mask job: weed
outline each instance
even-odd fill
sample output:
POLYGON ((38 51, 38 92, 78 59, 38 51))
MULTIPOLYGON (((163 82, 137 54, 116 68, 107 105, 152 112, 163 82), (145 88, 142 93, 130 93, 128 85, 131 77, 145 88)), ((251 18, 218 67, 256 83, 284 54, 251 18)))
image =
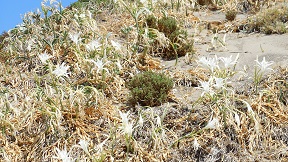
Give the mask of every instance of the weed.
POLYGON ((230 10, 226 11, 226 12, 225 16, 227 20, 232 21, 236 18, 237 12, 238 11, 233 10, 230 10))

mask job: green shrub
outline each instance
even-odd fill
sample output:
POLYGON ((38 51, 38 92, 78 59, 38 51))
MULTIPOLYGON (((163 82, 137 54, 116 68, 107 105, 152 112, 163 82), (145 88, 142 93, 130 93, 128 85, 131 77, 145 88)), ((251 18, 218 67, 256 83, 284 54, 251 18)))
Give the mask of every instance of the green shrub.
POLYGON ((177 30, 178 30, 177 23, 176 19, 172 17, 165 17, 161 18, 158 22, 158 29, 159 31, 164 33, 166 37, 168 37, 169 38, 171 34, 177 30))
POLYGON ((127 85, 129 89, 131 92, 131 97, 130 102, 134 105, 138 103, 143 106, 157 106, 167 101, 168 93, 172 88, 173 87, 173 83, 172 79, 168 77, 163 74, 156 73, 151 71, 146 71, 142 73, 135 75, 127 85))
POLYGON ((184 56, 189 52, 194 52, 193 44, 193 40, 187 40, 188 36, 187 32, 179 29, 176 18, 170 17, 163 17, 157 21, 157 20, 153 15, 149 15, 145 20, 146 23, 149 28, 153 28, 159 30, 157 31, 163 32, 166 37, 170 40, 170 45, 164 48, 162 47, 158 48, 157 46, 157 42, 154 42, 153 48, 158 50, 153 50, 157 53, 163 58, 167 59, 168 60, 174 59, 179 57, 184 56))

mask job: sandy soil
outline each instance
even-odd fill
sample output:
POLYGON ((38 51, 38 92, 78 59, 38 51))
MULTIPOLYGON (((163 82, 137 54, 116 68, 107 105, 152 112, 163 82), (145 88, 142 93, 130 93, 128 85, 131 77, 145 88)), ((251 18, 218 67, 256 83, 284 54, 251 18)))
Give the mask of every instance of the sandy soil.
MULTIPOLYGON (((288 64, 288 34, 277 35, 277 34, 268 35, 257 33, 233 32, 228 32, 223 30, 218 32, 218 37, 222 40, 226 32, 226 40, 225 46, 218 45, 216 48, 211 48, 211 40, 215 34, 205 28, 197 32, 193 27, 187 29, 189 34, 194 35, 195 42, 193 43, 196 50, 196 60, 201 57, 218 57, 229 57, 232 55, 233 60, 239 54, 238 62, 236 68, 237 73, 231 81, 232 86, 237 86, 238 90, 241 91, 247 90, 247 85, 251 85, 253 78, 256 62, 257 57, 260 63, 265 56, 267 62, 273 61, 271 68, 276 69, 280 66, 285 68, 288 64)), ((194 87, 178 86, 175 94, 177 98, 182 98, 184 103, 190 103, 198 99, 202 91, 194 87)), ((193 14, 206 24, 210 22, 221 22, 221 24, 232 24, 229 22, 225 22, 225 17, 224 13, 218 11, 212 12, 197 12, 193 14)), ((173 71, 179 71, 186 72, 196 66, 198 66, 196 62, 194 62, 187 64, 184 57, 180 57, 176 66, 175 65, 175 60, 167 61, 163 61, 164 68, 173 71)), ((239 22, 245 19, 249 15, 242 14, 238 14, 235 22, 239 22)), ((269 72, 273 74, 273 71, 269 72)))
MULTIPOLYGON (((228 57, 232 55, 234 59, 239 52, 238 69, 243 67, 245 64, 252 72, 256 63, 257 56, 261 62, 264 56, 267 61, 274 61, 273 67, 286 66, 288 62, 288 34, 284 34, 280 35, 276 34, 268 35, 257 33, 253 33, 249 34, 242 32, 234 33, 236 32, 231 32, 219 31, 218 36, 221 40, 226 32, 226 44, 224 47, 219 47, 211 50, 211 40, 214 35, 210 30, 204 29, 199 32, 195 34, 194 28, 190 28, 192 29, 187 29, 189 34, 193 34, 195 41, 194 45, 197 53, 199 57, 204 56, 208 57, 216 55, 219 57, 228 57)), ((204 22, 220 22, 224 25, 229 25, 229 21, 225 23, 225 14, 219 11, 211 12, 211 11, 207 13, 205 12, 195 12, 194 15, 204 22)), ((249 15, 242 14, 238 14, 236 18, 236 22, 239 22, 245 19, 249 15)), ((173 61, 169 62, 164 61, 164 65, 169 66, 173 65, 175 63, 173 61)), ((181 60, 180 63, 181 66, 181 60)))
MULTIPOLYGON (((288 34, 278 35, 267 35, 255 33, 251 34, 233 33, 229 33, 226 37, 226 45, 224 50, 222 52, 221 50, 207 51, 208 45, 206 44, 196 43, 195 46, 199 54, 203 56, 207 56, 216 55, 220 57, 228 57, 231 55, 236 57, 239 52, 239 60, 238 67, 244 66, 244 65, 248 66, 252 70, 258 55, 260 62, 265 56, 266 61, 274 61, 274 67, 287 65, 288 61, 288 34)), ((223 37, 223 33, 218 36, 223 37)), ((207 36, 206 39, 210 39, 207 36)))
MULTIPOLYGON (((265 57, 267 61, 274 61, 274 67, 287 65, 288 61, 288 34, 277 35, 277 34, 268 35, 256 33, 249 34, 240 32, 241 33, 226 33, 226 47, 213 50, 207 50, 209 47, 209 43, 214 35, 205 30, 197 36, 196 35, 196 40, 200 40, 199 42, 195 42, 195 47, 197 51, 200 56, 205 56, 216 55, 220 57, 227 57, 231 55, 235 55, 236 56, 239 52, 239 61, 238 66, 242 67, 246 65, 253 68, 258 55, 260 61, 265 57)), ((215 11, 217 12, 209 12, 208 14, 202 13, 194 13, 195 16, 199 17, 200 20, 209 22, 214 21, 225 22, 225 17, 224 13, 215 11)), ((242 14, 238 14, 236 18, 236 22, 239 22, 245 19, 249 15, 242 14)), ((224 37, 223 31, 219 31, 219 37, 222 38, 224 37)))

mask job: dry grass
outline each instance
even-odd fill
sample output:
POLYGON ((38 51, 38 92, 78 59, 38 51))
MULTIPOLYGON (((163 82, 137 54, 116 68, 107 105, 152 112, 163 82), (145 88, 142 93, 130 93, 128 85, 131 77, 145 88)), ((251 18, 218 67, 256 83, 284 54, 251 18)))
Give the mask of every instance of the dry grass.
MULTIPOLYGON (((232 80, 235 72, 233 67, 226 67, 217 59, 220 68, 211 69, 208 65, 196 66, 198 58, 190 53, 186 55, 192 67, 186 70, 163 70, 159 60, 153 57, 153 53, 143 53, 141 47, 150 46, 149 42, 154 40, 158 41, 153 48, 164 47, 163 41, 168 40, 159 31, 149 30, 145 26, 137 25, 142 23, 148 12, 140 9, 146 5, 136 1, 97 1, 90 1, 81 7, 75 8, 71 7, 64 10, 54 7, 49 8, 46 3, 42 6, 54 14, 44 19, 35 13, 28 13, 22 27, 11 29, 1 42, 0 87, 0 131, 0 161, 162 161, 288 161, 288 126, 288 87, 287 83, 288 73, 287 67, 276 69, 273 75, 262 75, 256 83, 246 87, 249 91, 239 92, 228 84, 232 80), (151 107, 133 106, 128 104, 129 90, 125 85, 135 74, 147 70, 162 72, 173 78, 175 84, 174 90, 170 92, 169 102, 157 107, 151 107), (216 78, 221 78, 225 81, 220 88, 210 87, 214 94, 205 91, 203 84, 205 80, 215 87, 216 78), (52 57, 43 63, 39 58, 44 52, 52 57), (64 62, 67 69, 62 69, 62 73, 54 70, 64 62), (191 96, 198 99, 190 99, 191 96)), ((179 21, 179 28, 183 28, 185 19, 186 9, 191 10, 190 1, 172 4, 160 2, 147 6, 153 14, 158 16, 164 13, 174 17, 179 21)), ((215 4, 221 8, 225 4, 215 4)), ((193 39, 189 32, 188 39, 193 39)))
POLYGON ((273 7, 267 9, 263 9, 263 11, 258 13, 254 16, 249 19, 248 20, 247 24, 246 24, 248 32, 261 32, 267 34, 276 34, 274 33, 280 34, 287 33, 287 23, 288 19, 287 12, 288 14, 288 9, 286 4, 280 4, 282 5, 277 5, 273 7))

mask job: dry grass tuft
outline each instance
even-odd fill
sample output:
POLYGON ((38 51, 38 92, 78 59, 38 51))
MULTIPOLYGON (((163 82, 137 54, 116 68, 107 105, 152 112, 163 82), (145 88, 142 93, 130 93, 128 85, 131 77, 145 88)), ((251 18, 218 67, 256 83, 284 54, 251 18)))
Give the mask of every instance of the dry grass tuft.
POLYGON ((279 5, 269 8, 265 9, 262 11, 253 16, 249 19, 248 18, 247 26, 247 30, 250 32, 262 32, 266 34, 272 34, 276 33, 278 34, 282 34, 287 32, 287 23, 288 19, 287 15, 288 9, 285 3, 281 5, 279 5))

